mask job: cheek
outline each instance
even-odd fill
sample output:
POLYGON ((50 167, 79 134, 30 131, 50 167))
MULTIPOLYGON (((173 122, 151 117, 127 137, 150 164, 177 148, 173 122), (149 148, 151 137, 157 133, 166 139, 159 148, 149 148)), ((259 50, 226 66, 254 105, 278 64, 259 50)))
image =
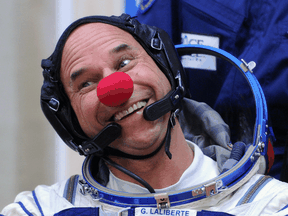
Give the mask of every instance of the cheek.
POLYGON ((79 97, 74 97, 76 98, 71 99, 71 104, 73 108, 81 127, 85 133, 89 136, 90 136, 92 132, 95 128, 93 127, 95 126, 97 109, 98 99, 96 93, 96 91, 85 94, 79 97))
POLYGON ((158 67, 151 58, 146 58, 146 61, 143 61, 141 65, 137 71, 136 76, 137 76, 139 80, 141 80, 154 89, 156 93, 161 93, 162 97, 166 95, 171 89, 171 85, 169 81, 165 75, 158 67))
POLYGON ((151 80, 151 83, 153 83, 153 88, 157 96, 158 100, 161 98, 162 98, 171 90, 171 86, 170 83, 164 74, 161 70, 157 68, 157 71, 154 71, 153 76, 151 80))
POLYGON ((164 90, 165 94, 166 95, 171 89, 171 85, 169 81, 163 72, 162 72, 159 68, 157 72, 158 78, 158 86, 162 89, 164 90))

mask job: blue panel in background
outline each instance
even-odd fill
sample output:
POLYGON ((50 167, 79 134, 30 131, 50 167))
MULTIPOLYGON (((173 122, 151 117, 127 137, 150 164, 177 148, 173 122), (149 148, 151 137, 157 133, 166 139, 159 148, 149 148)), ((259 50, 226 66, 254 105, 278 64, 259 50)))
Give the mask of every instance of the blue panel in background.
POLYGON ((125 13, 126 13, 133 17, 134 15, 135 17, 138 9, 136 5, 136 1, 134 0, 125 0, 125 13))

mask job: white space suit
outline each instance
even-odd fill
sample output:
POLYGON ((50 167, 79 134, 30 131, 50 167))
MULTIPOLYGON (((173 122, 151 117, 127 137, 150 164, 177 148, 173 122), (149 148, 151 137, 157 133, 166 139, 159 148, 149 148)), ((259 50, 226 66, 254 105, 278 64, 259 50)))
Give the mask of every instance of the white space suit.
MULTIPOLYGON (((237 189, 232 192, 230 191, 224 192, 196 201, 180 205, 176 205, 167 209, 160 209, 148 207, 129 208, 133 206, 121 207, 101 202, 101 199, 95 199, 91 196, 87 194, 83 195, 83 189, 79 181, 83 178, 77 175, 70 178, 69 180, 49 186, 40 185, 32 192, 22 192, 16 197, 15 202, 5 207, 1 213, 3 215, 58 215, 71 215, 75 214, 80 215, 117 215, 126 214, 130 215, 134 214, 139 215, 168 215, 175 216, 198 215, 212 213, 216 216, 220 211, 234 215, 288 215, 288 184, 279 181, 268 176, 256 174, 246 183, 237 185, 237 189), (212 212, 205 212, 201 210, 206 210, 212 212)), ((203 172, 211 174, 202 180, 205 181, 218 174, 217 166, 213 166, 214 162, 209 158, 203 154, 197 145, 190 144, 195 153, 195 157, 193 163, 198 165, 200 169, 193 169, 193 175, 190 182, 193 182, 193 176, 197 176, 203 177, 203 172)), ((129 183, 125 186, 127 182, 114 178, 112 183, 107 185, 113 189, 116 187, 127 190, 127 193, 135 192, 131 195, 138 196, 135 193, 147 192, 147 189, 140 186, 129 183)), ((189 175, 184 173, 179 181, 173 186, 155 191, 163 193, 173 189, 177 190, 189 187, 189 175)), ((191 169, 191 165, 187 170, 191 169)))

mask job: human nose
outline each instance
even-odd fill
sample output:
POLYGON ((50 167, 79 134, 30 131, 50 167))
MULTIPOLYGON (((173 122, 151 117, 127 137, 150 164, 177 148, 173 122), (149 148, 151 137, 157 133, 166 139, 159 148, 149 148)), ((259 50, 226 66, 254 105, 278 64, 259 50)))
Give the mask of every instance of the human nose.
POLYGON ((130 98, 133 93, 133 82, 131 78, 127 73, 121 72, 116 72, 109 75, 107 76, 100 81, 97 87, 97 95, 101 103, 102 103, 107 106, 111 107, 115 107, 120 105, 126 102, 130 98))

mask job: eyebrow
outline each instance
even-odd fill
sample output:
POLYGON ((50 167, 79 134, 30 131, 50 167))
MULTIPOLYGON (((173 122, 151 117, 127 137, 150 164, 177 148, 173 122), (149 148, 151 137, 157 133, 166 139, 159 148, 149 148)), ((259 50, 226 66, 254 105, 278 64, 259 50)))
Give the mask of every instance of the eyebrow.
POLYGON ((86 68, 82 68, 76 71, 71 74, 70 78, 72 82, 76 80, 77 76, 78 77, 82 74, 87 70, 86 68))
POLYGON ((132 49, 129 45, 125 44, 121 44, 111 50, 110 53, 119 53, 119 52, 127 50, 132 49))

